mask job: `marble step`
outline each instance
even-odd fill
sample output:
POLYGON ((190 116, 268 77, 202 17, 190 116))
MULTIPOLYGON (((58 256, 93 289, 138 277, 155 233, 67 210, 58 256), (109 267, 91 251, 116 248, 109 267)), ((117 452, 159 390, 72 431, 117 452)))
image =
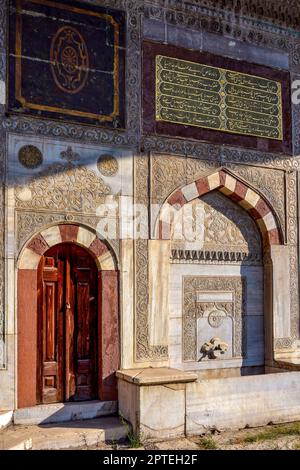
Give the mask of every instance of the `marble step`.
POLYGON ((94 400, 94 401, 70 403, 59 403, 43 405, 38 405, 33 407, 23 408, 15 410, 13 418, 14 424, 23 425, 29 425, 48 424, 91 419, 114 414, 117 412, 117 401, 102 401, 94 400))
POLYGON ((0 430, 5 428, 11 424, 12 423, 13 415, 13 411, 0 411, 0 430))
POLYGON ((14 425, 0 432, 0 450, 61 450, 97 447, 106 442, 113 442, 115 443, 125 441, 128 436, 129 429, 129 425, 121 422, 119 418, 110 416, 94 419, 73 422, 42 425, 34 425, 28 426, 14 425))

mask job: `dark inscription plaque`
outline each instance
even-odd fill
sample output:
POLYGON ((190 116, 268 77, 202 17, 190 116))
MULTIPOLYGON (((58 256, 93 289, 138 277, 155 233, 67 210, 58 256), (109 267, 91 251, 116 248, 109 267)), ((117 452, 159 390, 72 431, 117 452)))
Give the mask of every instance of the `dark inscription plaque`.
POLYGON ((9 71, 10 75, 9 98, 9 111, 57 119, 64 119, 108 126, 124 128, 124 94, 125 72, 124 25, 125 17, 123 12, 103 8, 93 5, 64 0, 60 1, 44 0, 16 0, 11 4, 10 27, 10 58, 9 71))
POLYGON ((165 56, 156 55, 156 120, 211 129, 233 133, 279 140, 283 140, 282 109, 282 98, 281 83, 273 80, 202 64, 165 56))

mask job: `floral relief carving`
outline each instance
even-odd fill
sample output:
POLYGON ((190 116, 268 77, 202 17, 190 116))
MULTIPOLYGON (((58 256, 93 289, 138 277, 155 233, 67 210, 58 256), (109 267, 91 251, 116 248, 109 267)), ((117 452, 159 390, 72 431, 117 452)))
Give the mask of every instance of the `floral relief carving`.
MULTIPOLYGON (((148 297, 149 282, 148 271, 148 240, 137 239, 135 242, 135 293, 136 303, 135 307, 136 319, 136 329, 135 333, 136 339, 136 349, 135 353, 137 361, 148 360, 152 361, 157 360, 168 358, 168 346, 150 346, 149 341, 148 310, 149 306, 148 297)), ((148 155, 142 154, 135 157, 135 196, 136 202, 141 203, 148 204, 149 195, 148 190, 149 170, 148 155)))
POLYGON ((297 224, 297 173, 294 171, 289 171, 286 175, 287 201, 286 199, 287 214, 288 228, 287 226, 288 236, 288 240, 290 244, 297 244, 297 233, 298 229, 297 224))
POLYGON ((229 164, 237 164, 250 165, 274 169, 286 170, 293 169, 295 170, 300 169, 300 162, 299 158, 288 157, 277 154, 263 152, 249 149, 245 150, 228 146, 220 146, 203 142, 194 142, 184 141, 174 138, 168 138, 160 136, 147 136, 143 138, 143 146, 144 150, 154 153, 186 156, 212 163, 218 167, 229 164))
MULTIPOLYGON (((278 9, 270 10, 266 13, 265 3, 261 2, 260 7, 262 14, 266 18, 274 18, 273 22, 259 21, 257 13, 250 17, 253 12, 253 7, 248 10, 248 18, 247 15, 247 4, 238 0, 240 4, 239 8, 233 7, 233 2, 229 4, 220 0, 219 4, 205 0, 205 4, 202 2, 181 2, 176 9, 172 2, 165 3, 164 0, 157 0, 155 7, 147 0, 145 7, 145 16, 148 18, 158 19, 169 24, 184 27, 189 27, 195 30, 204 30, 216 34, 222 35, 248 43, 286 51, 292 54, 294 45, 292 35, 285 34, 284 28, 279 27, 280 23, 279 18, 283 18, 283 12, 278 13, 276 19, 273 16, 278 9), (232 16, 242 9, 244 13, 242 19, 240 17, 238 23, 232 16)), ((286 10, 286 18, 290 18, 288 10, 286 10)), ((295 13, 295 18, 299 20, 299 16, 295 13)), ((276 1, 273 1, 272 8, 276 1)))
POLYGON ((161 202, 163 202, 174 189, 184 183, 186 178, 186 159, 180 156, 166 155, 152 155, 151 157, 151 196, 161 202))
POLYGON ((262 18, 273 22, 276 28, 276 24, 286 25, 298 28, 300 25, 300 19, 297 0, 291 0, 287 5, 277 0, 270 0, 267 4, 262 0, 232 0, 228 2, 225 2, 221 0, 205 0, 205 3, 201 0, 194 0, 187 2, 194 7, 206 5, 204 7, 216 8, 220 9, 222 8, 236 15, 242 14, 249 17, 256 18, 262 18))
POLYGON ((215 163, 209 161, 189 158, 184 155, 174 155, 170 154, 166 155, 153 154, 150 156, 151 160, 151 197, 157 201, 155 202, 163 202, 174 189, 198 177, 204 172, 212 171, 217 167, 215 163))
POLYGON ((233 357, 240 357, 245 355, 246 348, 245 341, 245 326, 246 304, 246 279, 243 277, 233 277, 184 276, 183 281, 183 361, 196 361, 198 356, 197 345, 197 319, 203 316, 205 311, 209 308, 213 313, 217 310, 224 312, 233 319, 233 357), (197 294, 203 292, 231 292, 234 300, 230 303, 218 303, 209 304, 206 302, 201 302, 197 301, 197 294))
POLYGON ((204 173, 213 173, 216 168, 217 170, 218 164, 217 166, 216 162, 211 161, 201 160, 197 158, 188 158, 187 156, 186 163, 186 170, 187 182, 189 182, 193 180, 195 180, 199 177, 204 173))
POLYGON ((214 191, 203 196, 201 199, 204 203, 204 249, 211 250, 217 250, 219 247, 228 251, 241 251, 261 254, 262 251, 260 235, 254 222, 245 211, 236 204, 231 201, 225 196, 218 192, 214 191))
MULTIPOLYGON (((262 254, 261 237, 258 229, 255 223, 248 213, 239 206, 217 190, 215 190, 186 204, 183 209, 189 213, 192 218, 193 233, 195 234, 195 240, 190 243, 187 239, 179 240, 176 237, 176 216, 172 225, 171 238, 171 248, 174 253, 173 260, 192 262, 203 262, 207 261, 212 262, 217 261, 240 262, 244 261, 258 263, 262 261, 262 254), (224 253, 224 258, 220 257, 220 253, 224 253), (202 261, 201 252, 204 257, 202 261), (227 258, 225 252, 229 255, 227 258)), ((181 210, 177 214, 182 221, 181 210)))
POLYGON ((117 159, 112 155, 106 154, 102 155, 101 154, 97 161, 97 165, 98 169, 103 176, 105 176, 109 177, 113 176, 117 173, 119 168, 117 159))

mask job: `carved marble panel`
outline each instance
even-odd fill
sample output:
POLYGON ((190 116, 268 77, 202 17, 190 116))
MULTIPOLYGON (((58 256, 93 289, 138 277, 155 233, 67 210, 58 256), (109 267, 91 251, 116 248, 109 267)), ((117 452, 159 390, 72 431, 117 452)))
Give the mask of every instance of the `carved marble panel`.
POLYGON ((4 132, 0 130, 0 369, 5 368, 6 364, 6 355, 5 334, 6 326, 4 295, 4 278, 5 274, 4 251, 5 229, 4 220, 5 209, 4 206, 5 202, 4 191, 4 184, 3 186, 4 179, 5 157, 5 153, 6 137, 4 132))
POLYGON ((151 200, 155 199, 156 202, 163 202, 175 187, 179 186, 185 182, 187 173, 186 164, 186 160, 184 156, 168 155, 164 155, 152 154, 151 157, 151 200))
MULTIPOLYGON (((211 313, 217 311, 222 311, 224 316, 232 319, 232 357, 245 357, 246 350, 245 337, 246 294, 246 278, 234 276, 230 277, 184 276, 183 281, 183 361, 195 361, 199 360, 199 352, 197 348, 197 321, 201 318, 207 318, 207 322, 209 323, 211 313), (232 300, 221 301, 215 300, 211 301, 203 300, 204 294, 209 297, 213 298, 216 293, 230 296, 232 300)), ((212 323, 215 320, 211 319, 212 323)), ((220 318, 222 324, 222 318, 220 318)))
POLYGON ((204 238, 204 249, 212 250, 216 250, 221 247, 225 250, 230 251, 241 251, 261 255, 261 241, 259 233, 254 222, 245 211, 236 204, 231 201, 225 196, 218 192, 213 192, 205 195, 200 199, 204 202, 205 217, 204 222, 205 233, 204 238))
MULTIPOLYGON (((135 347, 135 357, 137 361, 149 360, 152 361, 166 359, 168 355, 168 346, 150 346, 149 341, 149 327, 148 323, 149 303, 149 286, 148 263, 149 259, 148 246, 148 240, 138 239, 134 241, 135 251, 135 314, 136 318, 135 335, 136 342, 135 347)), ((135 164, 135 199, 137 203, 148 204, 149 192, 148 194, 149 168, 149 162, 148 155, 136 155, 134 160, 135 164)))
POLYGON ((219 167, 228 163, 256 165, 272 169, 300 169, 300 162, 299 158, 287 157, 270 152, 247 150, 240 148, 233 148, 229 146, 220 146, 203 142, 197 142, 173 138, 169 138, 158 136, 145 136, 142 140, 143 149, 150 152, 162 154, 179 155, 188 155, 189 157, 198 158, 205 161, 212 162, 219 167))
POLYGON ((26 187, 22 186, 15 187, 16 205, 17 208, 25 208, 55 210, 67 210, 83 212, 93 212, 97 206, 104 202, 104 196, 111 193, 111 188, 107 185, 92 171, 85 167, 79 167, 70 162, 49 165, 45 170, 40 172, 32 177, 26 187))
POLYGON ((171 250, 200 250, 207 253, 212 252, 244 253, 250 255, 250 258, 259 262, 262 258, 262 249, 260 233, 255 223, 245 210, 218 191, 213 191, 184 205, 174 216, 171 233, 171 250))
POLYGON ((219 162, 202 160, 194 158, 189 158, 187 155, 186 162, 186 166, 187 180, 188 182, 198 178, 199 177, 204 173, 212 173, 219 167, 218 163, 219 162))

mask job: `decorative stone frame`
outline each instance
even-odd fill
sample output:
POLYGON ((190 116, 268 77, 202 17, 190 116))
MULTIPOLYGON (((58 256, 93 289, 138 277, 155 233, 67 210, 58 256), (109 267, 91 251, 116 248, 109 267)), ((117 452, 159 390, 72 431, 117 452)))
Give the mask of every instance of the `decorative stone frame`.
POLYGON ((228 170, 221 169, 211 174, 202 177, 197 180, 174 191, 166 200, 161 209, 156 229, 156 238, 162 240, 169 240, 171 234, 170 209, 180 210, 185 204, 214 190, 218 190, 245 209, 257 224, 263 239, 264 245, 279 245, 283 243, 283 233, 277 216, 273 209, 265 199, 258 193, 229 173, 228 170))
POLYGON ((182 356, 183 354, 183 361, 197 361, 196 334, 197 321, 200 316, 197 310, 194 298, 197 291, 214 292, 219 290, 229 292, 233 294, 232 309, 231 313, 227 312, 227 316, 231 318, 233 322, 233 349, 232 354, 234 358, 238 358, 245 357, 247 349, 246 346, 245 323, 246 313, 246 277, 242 276, 226 276, 222 277, 208 276, 190 276, 183 277, 183 347, 182 356))
MULTIPOLYGON (((178 188, 167 197, 161 208, 154 227, 154 239, 169 242, 172 231, 172 220, 169 214, 174 210, 180 210, 185 204, 214 190, 218 190, 245 209, 254 220, 257 225, 262 237, 264 250, 264 293, 265 329, 265 365, 273 364, 282 342, 289 347, 289 354, 293 354, 293 323, 291 317, 291 312, 293 308, 293 293, 289 289, 290 277, 289 263, 290 255, 290 247, 285 244, 284 233, 278 217, 272 205, 255 190, 239 179, 227 169, 222 168, 209 174, 178 188), (283 265, 287 273, 283 281, 282 277, 282 269, 283 265)), ((167 269, 167 266, 161 266, 160 270, 167 269)))
POLYGON ((95 261, 99 272, 98 278, 99 300, 98 306, 101 317, 99 352, 100 399, 104 401, 117 400, 117 393, 115 372, 120 366, 119 343, 119 276, 116 259, 110 247, 97 237, 95 232, 83 226, 72 224, 59 224, 43 230, 31 238, 22 250, 18 260, 17 283, 18 287, 17 292, 18 337, 17 346, 18 367, 17 378, 18 382, 17 391, 17 408, 36 405, 37 330, 37 272, 40 260, 45 252, 51 247, 58 244, 69 242, 77 244, 85 248, 91 254, 95 261))

